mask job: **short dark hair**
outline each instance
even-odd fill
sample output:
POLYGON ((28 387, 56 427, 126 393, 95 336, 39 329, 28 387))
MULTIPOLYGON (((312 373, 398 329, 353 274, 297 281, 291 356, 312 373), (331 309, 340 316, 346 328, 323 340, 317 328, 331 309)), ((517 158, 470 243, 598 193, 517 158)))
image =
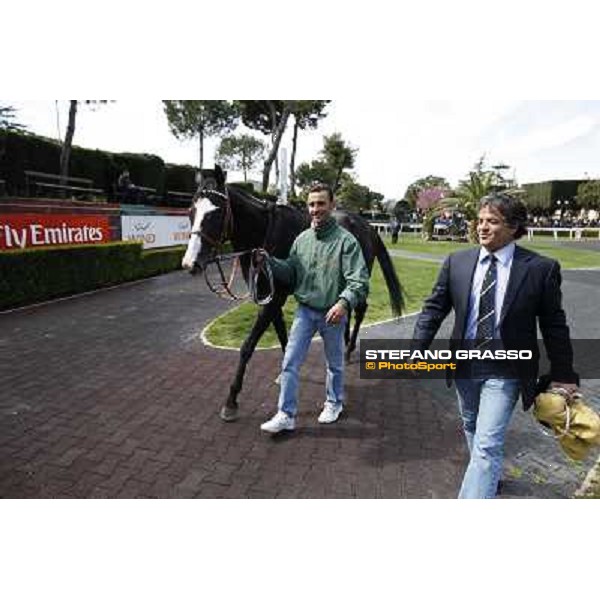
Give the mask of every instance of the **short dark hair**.
POLYGON ((311 193, 326 192, 328 196, 329 201, 334 201, 334 196, 333 191, 330 185, 320 182, 313 182, 310 186, 308 191, 309 195, 311 193))
POLYGON ((479 204, 479 210, 485 207, 489 207, 497 210, 503 217, 506 223, 510 227, 515 227, 516 229, 514 236, 515 240, 520 238, 527 233, 527 210, 523 202, 518 198, 509 194, 496 192, 482 197, 479 204))

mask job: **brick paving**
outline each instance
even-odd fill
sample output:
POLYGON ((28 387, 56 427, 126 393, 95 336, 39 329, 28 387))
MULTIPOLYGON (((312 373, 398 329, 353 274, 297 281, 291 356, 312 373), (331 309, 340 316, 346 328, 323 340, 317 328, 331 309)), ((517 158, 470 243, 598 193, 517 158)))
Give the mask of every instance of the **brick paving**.
MULTIPOLYGON (((453 396, 441 382, 361 381, 356 361, 348 366, 346 413, 336 425, 319 425, 316 420, 325 394, 321 344, 314 343, 303 371, 297 432, 272 437, 259 432, 259 424, 274 411, 278 388, 275 383, 282 355, 279 350, 258 351, 251 361, 240 398, 242 418, 234 423, 223 423, 218 414, 237 364, 237 352, 207 348, 199 338, 204 324, 231 305, 209 293, 201 279, 178 272, 131 285, 0 315, 0 498, 455 498, 467 459, 453 396)), ((572 493, 584 472, 569 480, 561 479, 556 490, 532 485, 512 489, 514 497, 564 497, 572 493)), ((507 463, 519 452, 510 450, 507 463)))
POLYGON ((465 459, 457 419, 446 419, 436 400, 404 382, 361 381, 356 362, 348 366, 347 413, 337 425, 319 425, 316 421, 325 391, 321 344, 315 342, 304 369, 298 431, 275 438, 259 432, 259 425, 274 409, 278 388, 275 383, 282 355, 278 350, 258 351, 250 364, 241 397, 241 420, 232 424, 223 423, 217 416, 237 364, 237 352, 208 348, 199 341, 203 324, 230 306, 207 291, 203 282, 184 273, 174 273, 136 284, 0 315, 0 496, 4 498, 200 498, 453 497, 465 459))

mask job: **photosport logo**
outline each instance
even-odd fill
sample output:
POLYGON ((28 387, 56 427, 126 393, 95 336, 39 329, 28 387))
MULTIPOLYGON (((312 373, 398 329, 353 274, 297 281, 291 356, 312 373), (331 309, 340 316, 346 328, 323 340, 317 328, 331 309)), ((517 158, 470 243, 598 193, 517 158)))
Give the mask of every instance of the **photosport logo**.
MULTIPOLYGON (((493 340, 480 346, 475 340, 436 340, 427 348, 420 347, 419 343, 408 339, 368 339, 360 341, 360 377, 367 379, 412 379, 416 378, 443 379, 449 376, 464 378, 476 377, 484 369, 501 378, 533 378, 545 373, 550 373, 550 365, 541 339, 535 344, 521 340, 512 340, 508 342, 493 340)), ((572 340, 575 369, 582 378, 600 378, 600 340, 572 340)))

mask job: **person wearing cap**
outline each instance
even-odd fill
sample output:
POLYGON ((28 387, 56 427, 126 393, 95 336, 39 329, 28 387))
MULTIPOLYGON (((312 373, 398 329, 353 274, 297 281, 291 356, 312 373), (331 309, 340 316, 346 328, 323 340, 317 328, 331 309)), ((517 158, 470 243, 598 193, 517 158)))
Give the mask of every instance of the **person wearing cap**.
POLYGON ((520 395, 524 411, 528 410, 534 402, 538 369, 537 328, 539 324, 551 368, 552 385, 575 393, 580 379, 573 369, 573 352, 565 313, 562 307, 560 263, 514 244, 526 232, 527 210, 520 200, 507 194, 495 193, 481 198, 477 226, 479 247, 454 253, 446 258, 430 296, 426 301, 414 327, 413 347, 424 349, 429 347, 446 316, 453 309, 456 316, 450 342, 451 349, 468 348, 482 350, 500 346, 534 348, 533 359, 526 364, 489 360, 477 360, 460 365, 456 373, 447 372, 449 386, 453 378, 457 389, 458 403, 469 453, 469 461, 459 492, 459 498, 495 498, 502 470, 505 433, 520 395))

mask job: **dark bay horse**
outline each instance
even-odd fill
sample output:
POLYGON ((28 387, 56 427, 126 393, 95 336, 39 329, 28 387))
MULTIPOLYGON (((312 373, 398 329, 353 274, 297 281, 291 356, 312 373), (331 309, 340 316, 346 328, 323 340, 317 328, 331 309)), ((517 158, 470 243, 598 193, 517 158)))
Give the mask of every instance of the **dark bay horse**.
MULTIPOLYGON (((275 257, 286 258, 297 235, 311 225, 307 211, 256 198, 244 190, 233 185, 225 185, 225 176, 217 165, 209 187, 200 185, 193 199, 191 211, 192 231, 186 253, 182 261, 183 267, 190 270, 202 270, 206 264, 221 252, 222 245, 226 240, 231 243, 234 252, 248 252, 239 257, 244 280, 249 283, 251 255, 249 251, 260 247, 275 257)), ((271 302, 260 307, 251 331, 241 347, 238 367, 225 404, 219 413, 225 421, 234 421, 238 415, 237 397, 241 389, 247 365, 262 335, 272 322, 283 352, 287 344, 287 328, 284 320, 282 308, 292 290, 275 280, 271 302)), ((403 305, 403 292, 392 262, 379 234, 361 216, 338 209, 333 214, 339 224, 356 236, 361 248, 370 274, 376 257, 379 262, 388 288, 393 315, 401 315, 403 305)), ((367 309, 367 302, 355 307, 355 323, 350 335, 350 314, 348 318, 346 333, 346 359, 355 348, 359 329, 367 309)), ((265 277, 258 279, 258 297, 263 298, 267 293, 265 277)))

